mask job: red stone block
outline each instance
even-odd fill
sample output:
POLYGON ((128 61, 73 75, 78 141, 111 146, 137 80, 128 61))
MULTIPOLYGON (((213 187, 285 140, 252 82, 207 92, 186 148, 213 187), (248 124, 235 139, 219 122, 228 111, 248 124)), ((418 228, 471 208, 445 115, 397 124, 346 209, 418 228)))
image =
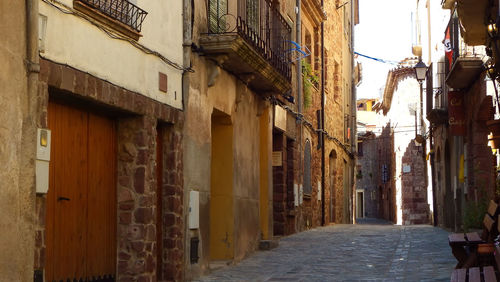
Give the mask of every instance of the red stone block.
POLYGON ((125 261, 130 259, 131 257, 131 255, 125 252, 119 252, 118 257, 120 261, 123 260, 125 261))
POLYGON ((119 223, 122 224, 130 224, 132 219, 132 214, 129 212, 121 212, 119 216, 119 223))
POLYGON ((75 76, 75 82, 74 91, 75 93, 83 96, 85 95, 86 85, 86 74, 80 71, 76 71, 75 76))
POLYGON ((58 88, 60 88, 62 76, 62 68, 60 65, 53 63, 50 62, 49 65, 50 70, 49 73, 48 81, 48 85, 58 88))
POLYGON ((134 213, 135 222, 138 223, 146 223, 144 224, 152 223, 153 216, 152 209, 153 208, 138 208, 134 213))
POLYGON ((134 187, 136 192, 142 194, 144 193, 145 181, 145 169, 144 167, 140 167, 136 169, 134 175, 134 187))

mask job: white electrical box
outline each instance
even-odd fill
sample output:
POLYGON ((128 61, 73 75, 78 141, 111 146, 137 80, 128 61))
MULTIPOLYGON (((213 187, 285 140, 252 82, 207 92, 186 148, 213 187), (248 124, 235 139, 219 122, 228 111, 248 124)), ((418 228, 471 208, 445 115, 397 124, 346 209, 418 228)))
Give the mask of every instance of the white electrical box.
POLYGON ((37 154, 36 159, 39 160, 50 161, 51 138, 51 131, 48 129, 40 129, 40 127, 37 131, 37 154))
POLYGON ((299 187, 299 205, 302 205, 303 201, 303 187, 302 183, 299 187))
POLYGON ((298 185, 296 184, 295 183, 293 187, 294 189, 294 205, 295 207, 299 206, 299 196, 298 185))
POLYGON ((189 228, 192 229, 199 229, 199 192, 197 191, 190 191, 189 206, 189 228))
POLYGON ((49 182, 49 162, 47 161, 40 160, 36 160, 36 193, 41 193, 45 194, 48 192, 49 182))
POLYGON ((49 165, 50 161, 51 139, 51 131, 47 129, 40 129, 40 127, 37 131, 37 146, 35 167, 36 177, 36 193, 47 193, 49 185, 49 165))

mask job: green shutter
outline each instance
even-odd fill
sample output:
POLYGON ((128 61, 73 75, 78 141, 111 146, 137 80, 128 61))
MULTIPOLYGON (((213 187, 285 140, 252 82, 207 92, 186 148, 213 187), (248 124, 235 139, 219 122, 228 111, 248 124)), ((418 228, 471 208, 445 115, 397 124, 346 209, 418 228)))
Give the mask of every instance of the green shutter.
POLYGON ((209 31, 215 33, 224 32, 225 30, 225 17, 222 17, 227 14, 228 7, 227 2, 229 0, 209 0, 209 31))
POLYGON ((255 32, 259 32, 259 0, 246 0, 246 18, 248 26, 255 32))

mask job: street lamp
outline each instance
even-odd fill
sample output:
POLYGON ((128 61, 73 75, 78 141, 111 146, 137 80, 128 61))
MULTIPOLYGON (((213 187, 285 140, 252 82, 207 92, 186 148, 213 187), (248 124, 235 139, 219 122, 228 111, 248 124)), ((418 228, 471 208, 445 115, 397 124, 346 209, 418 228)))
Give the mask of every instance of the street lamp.
POLYGON ((420 84, 425 80, 426 76, 427 68, 426 64, 420 59, 418 63, 414 66, 415 74, 416 74, 416 78, 420 84))
MULTIPOLYGON (((423 137, 425 133, 422 131, 424 131, 423 124, 423 86, 422 86, 424 79, 425 81, 427 71, 427 67, 425 63, 419 58, 419 61, 414 67, 416 78, 419 83, 420 87, 420 114, 421 132, 421 136, 423 137)), ((417 138, 417 130, 415 129, 415 133, 417 138)))

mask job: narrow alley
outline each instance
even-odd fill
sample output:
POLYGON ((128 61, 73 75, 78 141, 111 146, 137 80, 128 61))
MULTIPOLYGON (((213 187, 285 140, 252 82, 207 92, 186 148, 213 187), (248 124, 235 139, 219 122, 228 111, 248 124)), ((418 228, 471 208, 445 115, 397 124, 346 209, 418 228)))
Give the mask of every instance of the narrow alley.
POLYGON ((18 1, 0 0, 0 180, 0 282, 25 282, 310 281, 438 281, 485 282, 500 280, 500 0, 24 0, 18 1))
POLYGON ((450 281, 450 270, 457 263, 450 251, 447 241, 448 233, 442 229, 426 225, 401 226, 389 224, 381 220, 366 219, 362 224, 350 225, 342 224, 317 228, 281 239, 278 247, 269 251, 259 251, 236 265, 225 267, 215 271, 211 275, 203 277, 200 281, 360 281, 450 281))

